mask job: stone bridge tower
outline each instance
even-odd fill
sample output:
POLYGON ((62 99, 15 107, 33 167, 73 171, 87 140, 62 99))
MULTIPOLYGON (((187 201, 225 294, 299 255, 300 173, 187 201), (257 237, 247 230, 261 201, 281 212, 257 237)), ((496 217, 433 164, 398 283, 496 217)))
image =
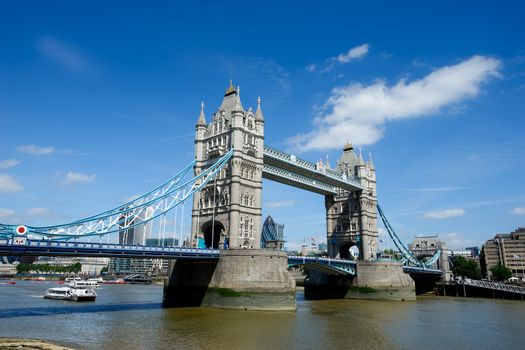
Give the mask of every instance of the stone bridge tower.
POLYGON ((378 245, 376 181, 376 172, 371 156, 366 163, 360 152, 357 158, 352 145, 347 143, 343 149, 343 153, 337 164, 336 170, 349 177, 353 177, 360 181, 363 188, 361 192, 351 192, 340 189, 338 194, 326 196, 325 201, 327 220, 327 239, 329 257, 351 258, 350 248, 356 246, 359 250, 359 259, 364 260, 374 259, 378 245))
POLYGON ((227 166, 222 169, 219 177, 193 196, 192 221, 192 244, 197 247, 224 247, 254 249, 260 249, 262 212, 262 184, 264 129, 264 120, 259 97, 255 114, 251 108, 244 110, 240 99, 239 88, 235 89, 230 82, 230 86, 226 91, 221 105, 213 115, 209 125, 206 121, 203 103, 196 126, 195 145, 195 175, 199 174, 233 147, 234 154, 227 166))

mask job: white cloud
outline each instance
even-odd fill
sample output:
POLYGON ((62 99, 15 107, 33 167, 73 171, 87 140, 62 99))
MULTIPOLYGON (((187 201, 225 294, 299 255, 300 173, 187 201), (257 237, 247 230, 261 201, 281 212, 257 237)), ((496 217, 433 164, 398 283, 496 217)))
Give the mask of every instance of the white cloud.
POLYGON ((316 70, 317 66, 315 64, 312 64, 308 65, 306 68, 305 67, 306 71, 310 72, 314 72, 316 70))
POLYGON ((23 189, 22 185, 17 182, 13 177, 7 174, 0 174, 0 192, 7 193, 14 193, 22 191, 23 189))
POLYGON ((454 232, 443 235, 443 239, 448 249, 462 250, 470 246, 479 246, 483 244, 483 241, 478 241, 468 238, 464 237, 464 234, 454 232))
POLYGON ((349 49, 347 52, 339 54, 337 56, 326 59, 323 65, 319 67, 315 64, 311 64, 305 67, 306 71, 311 73, 317 71, 317 70, 322 73, 330 72, 337 64, 345 64, 363 57, 368 53, 369 49, 369 44, 362 44, 362 45, 349 49))
POLYGON ((64 184, 83 183, 89 183, 94 181, 96 177, 96 175, 95 174, 91 175, 73 172, 68 172, 65 177, 64 182, 64 184))
POLYGON ((27 145, 18 147, 17 150, 20 152, 35 155, 45 155, 54 153, 57 150, 53 147, 41 147, 34 145, 30 144, 32 145, 27 145))
POLYGON ((525 215, 525 207, 515 207, 514 209, 513 207, 512 214, 517 215, 525 215))
POLYGON ((350 62, 350 61, 358 59, 363 57, 368 53, 369 49, 369 45, 365 44, 358 46, 351 49, 348 52, 340 54, 336 57, 333 59, 342 64, 344 64, 350 62))
POLYGON ((443 219, 455 217, 462 216, 466 213, 463 209, 448 209, 446 210, 440 211, 428 212, 423 215, 423 218, 430 219, 443 219))
POLYGON ((20 162, 20 161, 16 159, 10 159, 0 162, 0 169, 7 169, 15 166, 21 163, 20 162))
POLYGON ((42 37, 37 43, 37 50, 43 55, 61 65, 73 71, 82 72, 90 70, 90 64, 76 49, 52 37, 42 37))
POLYGON ((0 208, 0 218, 5 218, 13 216, 15 213, 15 211, 10 209, 4 209, 0 208))
POLYGON ((27 211, 27 214, 31 216, 49 216, 51 213, 50 209, 38 207, 40 208, 32 208, 27 211))
POLYGON ((267 208, 276 208, 293 206, 297 203, 293 200, 283 200, 281 201, 275 201, 266 203, 265 206, 267 208))
POLYGON ((367 86, 356 83, 334 88, 323 108, 325 114, 315 118, 315 129, 309 133, 299 134, 287 140, 295 151, 322 150, 339 148, 347 140, 360 145, 374 144, 384 136, 385 125, 389 121, 402 120, 427 116, 439 112, 442 108, 456 104, 466 99, 475 97, 479 92, 482 85, 492 77, 498 76, 501 62, 493 58, 482 56, 474 56, 455 65, 442 67, 436 70, 419 80, 408 82, 403 79, 393 86, 388 86, 384 80, 379 80, 372 84, 367 86))

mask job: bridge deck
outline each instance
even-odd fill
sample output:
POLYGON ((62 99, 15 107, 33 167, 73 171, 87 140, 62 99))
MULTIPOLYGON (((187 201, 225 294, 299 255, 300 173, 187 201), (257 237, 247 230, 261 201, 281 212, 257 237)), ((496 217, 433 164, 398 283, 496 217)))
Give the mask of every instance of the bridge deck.
POLYGON ((293 155, 265 146, 264 151, 263 160, 266 167, 264 171, 263 175, 275 181, 283 182, 287 184, 303 188, 302 186, 311 186, 311 183, 305 184, 299 177, 291 177, 287 175, 292 174, 310 179, 309 182, 313 182, 319 184, 323 186, 315 186, 307 189, 324 194, 323 191, 327 191, 331 192, 333 188, 339 188, 350 191, 358 191, 363 190, 360 181, 353 178, 349 178, 333 170, 319 167, 315 164, 301 159, 293 155), (282 170, 280 173, 268 171, 270 167, 282 170), (319 191, 314 191, 316 187, 319 191))
MULTIPOLYGON (((0 241, 0 255, 28 256, 72 256, 95 257, 128 258, 173 259, 220 259, 220 249, 201 249, 181 247, 131 245, 104 243, 78 242, 40 241, 26 239, 20 244, 14 244, 6 240, 0 241)), ((288 265, 308 265, 316 266, 330 273, 349 275, 356 275, 358 268, 356 261, 323 257, 288 256, 288 265)), ((403 266, 404 273, 414 274, 441 275, 443 271, 439 270, 417 267, 403 266)))
POLYGON ((127 258, 178 259, 218 259, 220 256, 220 251, 216 249, 198 249, 179 247, 166 247, 151 246, 98 243, 76 242, 38 241, 32 241, 28 240, 25 244, 0 244, 0 255, 17 255, 46 256, 73 256, 127 258))

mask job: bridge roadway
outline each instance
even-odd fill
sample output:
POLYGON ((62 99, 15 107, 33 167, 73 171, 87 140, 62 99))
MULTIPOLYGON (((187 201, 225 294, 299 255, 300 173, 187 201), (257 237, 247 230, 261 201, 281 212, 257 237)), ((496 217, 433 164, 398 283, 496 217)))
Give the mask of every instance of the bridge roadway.
MULTIPOLYGON (((90 257, 131 258, 174 259, 220 259, 220 249, 201 249, 181 247, 129 245, 108 243, 80 242, 67 242, 24 239, 20 240, 21 244, 13 244, 6 240, 0 241, 0 256, 6 255, 17 256, 67 256, 90 257)), ((288 266, 309 265, 329 274, 351 275, 355 276, 357 272, 357 265, 355 261, 322 257, 306 257, 289 255, 288 260, 288 266)), ((441 275, 442 271, 438 270, 418 267, 404 266, 404 273, 424 275, 441 275)))

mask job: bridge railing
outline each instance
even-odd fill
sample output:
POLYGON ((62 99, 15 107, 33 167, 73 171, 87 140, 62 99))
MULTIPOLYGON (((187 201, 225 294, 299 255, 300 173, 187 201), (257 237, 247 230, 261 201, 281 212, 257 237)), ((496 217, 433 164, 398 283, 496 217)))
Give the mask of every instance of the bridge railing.
POLYGON ((323 169, 319 169, 316 164, 296 157, 296 156, 284 152, 264 145, 264 153, 267 155, 297 166, 305 169, 311 171, 322 174, 330 178, 347 183, 351 184, 356 187, 362 188, 360 181, 359 181, 352 177, 348 177, 344 174, 342 174, 333 170, 324 168, 323 169))
POLYGON ((335 194, 337 193, 337 189, 333 186, 327 184, 323 182, 317 181, 311 178, 288 171, 268 164, 264 164, 263 169, 267 173, 287 179, 298 182, 311 187, 318 188, 324 191, 335 194))
POLYGON ((164 252, 184 252, 197 253, 216 254, 220 254, 220 251, 216 249, 203 249, 183 247, 167 246, 155 246, 131 245, 112 243, 79 242, 69 241, 29 240, 28 240, 23 244, 17 245, 15 246, 61 248, 81 248, 103 250, 141 251, 164 252))
POLYGON ((403 270, 406 272, 425 273, 438 274, 442 274, 443 272, 442 270, 425 267, 407 266, 403 266, 403 270))
POLYGON ((511 292, 525 295, 525 287, 515 286, 502 283, 483 281, 468 279, 458 281, 458 283, 467 285, 472 286, 491 289, 502 291, 511 292))

